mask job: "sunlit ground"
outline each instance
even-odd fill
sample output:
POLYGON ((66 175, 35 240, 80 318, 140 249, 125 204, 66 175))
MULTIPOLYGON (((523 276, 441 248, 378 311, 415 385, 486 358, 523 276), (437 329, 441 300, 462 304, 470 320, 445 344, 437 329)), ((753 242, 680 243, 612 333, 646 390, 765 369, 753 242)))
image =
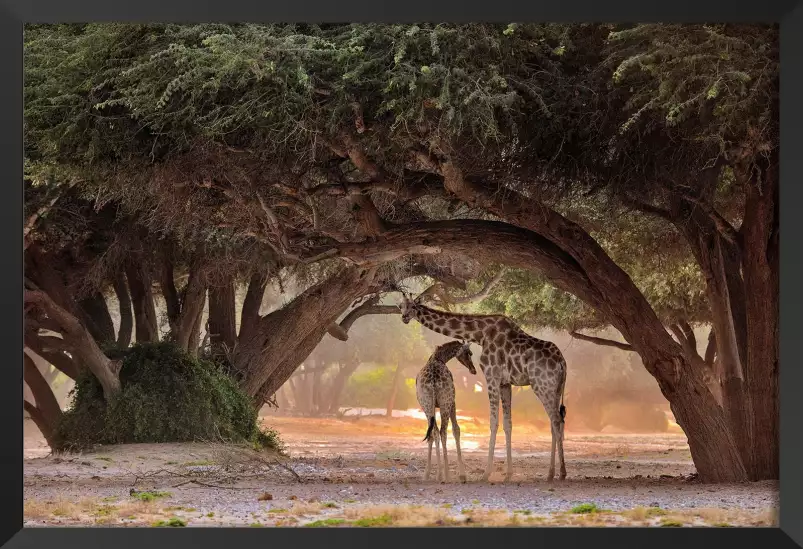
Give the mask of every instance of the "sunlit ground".
POLYGON ((460 419, 461 443, 468 482, 458 482, 455 444, 449 429, 448 447, 450 482, 423 481, 426 462, 425 420, 415 412, 392 418, 377 416, 322 418, 269 416, 262 419, 282 434, 290 456, 280 467, 272 456, 259 457, 259 467, 225 447, 208 444, 138 444, 104 447, 79 455, 49 456, 40 434, 30 425, 26 425, 25 526, 93 525, 114 526, 300 526, 323 527, 358 526, 687 526, 762 526, 775 524, 778 501, 777 482, 708 486, 692 480, 694 469, 683 433, 639 434, 567 432, 565 450, 569 478, 564 482, 546 483, 550 445, 550 435, 525 422, 513 423, 513 482, 505 483, 505 435, 499 428, 491 483, 479 481, 487 459, 488 425, 481 419, 460 419))

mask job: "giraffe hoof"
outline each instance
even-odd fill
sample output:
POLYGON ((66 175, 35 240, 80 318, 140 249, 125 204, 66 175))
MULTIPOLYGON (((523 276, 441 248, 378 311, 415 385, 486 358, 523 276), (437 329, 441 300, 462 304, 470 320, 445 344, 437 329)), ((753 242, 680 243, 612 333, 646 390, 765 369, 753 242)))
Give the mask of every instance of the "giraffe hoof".
POLYGON ((462 483, 466 483, 467 482, 467 478, 466 475, 460 475, 459 477, 459 481, 462 483))

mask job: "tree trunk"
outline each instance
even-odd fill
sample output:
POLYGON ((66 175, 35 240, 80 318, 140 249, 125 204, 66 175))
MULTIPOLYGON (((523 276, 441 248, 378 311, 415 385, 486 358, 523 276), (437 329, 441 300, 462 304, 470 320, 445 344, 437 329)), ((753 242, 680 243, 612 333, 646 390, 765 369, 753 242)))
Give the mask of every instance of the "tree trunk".
POLYGON ((233 352, 237 337, 236 326, 235 292, 233 279, 227 279, 223 285, 209 287, 209 311, 208 324, 210 332, 210 339, 213 352, 218 353, 225 351, 229 353, 233 352))
POLYGON ((746 286, 750 290, 746 292, 747 352, 745 383, 750 396, 750 434, 751 478, 755 480, 768 479, 777 479, 779 475, 779 404, 778 391, 779 353, 779 235, 777 157, 770 166, 762 166, 762 178, 748 185, 745 216, 742 228, 744 238, 743 271, 746 286))
POLYGON ((189 279, 181 303, 181 311, 177 323, 177 331, 174 335, 176 343, 181 349, 191 352, 198 347, 200 324, 199 316, 203 311, 206 298, 206 286, 204 276, 200 269, 192 269, 189 275, 189 279), (194 347, 190 344, 194 342, 194 347))
POLYGON ((168 322, 171 332, 175 335, 178 330, 178 324, 181 311, 181 305, 178 293, 175 284, 174 266, 169 250, 163 250, 162 257, 162 263, 160 271, 160 288, 165 301, 168 322))
POLYGON ((30 332, 26 331, 24 338, 25 345, 50 364, 72 379, 76 380, 81 370, 81 366, 75 362, 73 358, 65 354, 66 346, 66 342, 63 342, 63 348, 53 349, 48 348, 47 342, 49 339, 30 332))
POLYGON ((62 414, 59 404, 49 385, 42 375, 32 358, 24 353, 24 380, 33 395, 36 404, 25 401, 25 408, 42 433, 51 448, 55 448, 57 444, 55 433, 55 429, 62 414))
POLYGON ((261 273, 256 273, 251 276, 244 301, 242 306, 239 339, 243 341, 250 339, 257 327, 261 318, 259 313, 267 284, 268 280, 268 275, 261 273))
POLYGON ((119 362, 111 361, 100 349, 94 339, 78 318, 61 307, 51 299, 47 293, 36 290, 26 290, 24 298, 26 304, 31 304, 40 308, 46 312, 49 318, 61 325, 64 338, 73 353, 95 376, 101 384, 106 400, 110 399, 120 390, 119 369, 119 362))
POLYGON ((113 281, 113 286, 118 302, 120 314, 120 325, 117 338, 117 346, 121 348, 128 348, 130 344, 133 330, 133 317, 131 299, 126 282, 124 273, 120 271, 113 281))
POLYGON ((150 276, 142 265, 128 264, 126 271, 134 313, 136 342, 141 343, 154 342, 158 341, 158 326, 154 303, 150 276))
POLYGON ((94 292, 91 296, 80 301, 79 305, 83 313, 85 325, 97 342, 102 344, 111 342, 115 342, 114 324, 105 299, 102 293, 98 292, 94 292))
POLYGON ((338 413, 343 392, 349 379, 359 367, 360 363, 356 360, 352 359, 341 365, 338 372, 335 377, 331 386, 329 397, 328 412, 334 414, 338 413))
POLYGON ((337 319, 353 300, 369 293, 374 281, 375 270, 364 270, 356 268, 347 268, 326 280, 309 288, 284 307, 260 319, 248 340, 240 339, 234 366, 243 376, 241 386, 246 393, 256 398, 269 397, 288 379, 302 361, 306 359, 326 332, 326 328, 337 319))
POLYGON ((198 356, 200 348, 201 342, 200 336, 201 332, 203 316, 203 311, 206 300, 206 293, 204 293, 201 298, 202 300, 196 316, 188 342, 187 352, 192 356, 198 356))
POLYGON ((400 381, 403 377, 402 375, 404 368, 397 364, 392 380, 386 407, 386 417, 392 417, 392 412, 394 408, 398 391, 400 381))

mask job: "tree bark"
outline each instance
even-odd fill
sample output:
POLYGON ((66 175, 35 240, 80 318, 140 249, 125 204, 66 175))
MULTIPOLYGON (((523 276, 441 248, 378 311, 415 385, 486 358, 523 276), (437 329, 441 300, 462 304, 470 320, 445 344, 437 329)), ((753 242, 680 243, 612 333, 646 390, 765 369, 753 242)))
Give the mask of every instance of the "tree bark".
POLYGON ((168 251, 163 251, 162 264, 160 272, 160 286, 165 301, 169 326, 171 331, 175 334, 178 329, 178 324, 181 311, 181 303, 175 283, 174 265, 168 251))
POLYGON ((256 273, 251 276, 243 303, 241 314, 240 328, 238 337, 242 340, 249 340, 257 327, 261 318, 259 313, 267 284, 268 280, 268 275, 261 273, 256 273))
POLYGON ((347 268, 326 280, 309 288, 284 307, 260 319, 250 338, 244 341, 241 335, 234 366, 243 376, 242 387, 246 393, 259 399, 270 397, 290 376, 302 361, 306 359, 325 334, 326 330, 355 299, 370 293, 374 280, 376 269, 347 268))
POLYGON ((750 289, 745 295, 746 320, 748 337, 745 376, 745 384, 750 396, 750 451, 753 480, 779 478, 779 401, 778 396, 779 340, 778 334, 779 318, 779 203, 777 151, 768 164, 760 164, 760 176, 748 185, 745 214, 742 230, 744 236, 743 271, 745 286, 750 289))
POLYGON ((201 297, 202 300, 194 321, 188 342, 187 351, 191 356, 198 356, 200 348, 201 340, 200 336, 201 332, 204 306, 206 301, 206 292, 204 292, 201 297))
POLYGON ((86 326, 97 342, 104 343, 115 342, 114 324, 105 299, 102 293, 95 291, 92 295, 80 301, 79 305, 82 311, 86 326))
POLYGON ((234 349, 237 338, 236 325, 235 292, 233 279, 227 279, 224 284, 217 286, 210 286, 209 291, 209 320, 210 340, 213 352, 221 352, 226 348, 230 354, 234 349))
POLYGON ((60 371, 75 381, 82 370, 80 364, 76 363, 73 358, 65 354, 66 346, 55 349, 48 348, 47 339, 42 337, 37 334, 26 331, 24 338, 24 343, 33 352, 41 357, 60 371))
POLYGON ((135 321, 135 332, 136 342, 141 343, 154 342, 158 341, 158 325, 152 291, 151 279, 145 268, 140 264, 128 264, 126 274, 129 286, 135 321))
POLYGON ((56 448, 55 428, 62 414, 59 404, 49 385, 30 356, 24 353, 24 380, 33 395, 36 404, 25 401, 25 408, 42 433, 51 448, 56 448))
POLYGON ((61 325, 65 340, 70 346, 72 351, 80 360, 95 376, 101 384, 106 400, 110 399, 120 390, 119 369, 119 363, 110 360, 100 349, 94 339, 78 318, 61 307, 50 298, 48 294, 38 290, 26 290, 24 298, 26 304, 31 304, 44 310, 51 319, 61 325))
POLYGON ((200 322, 199 317, 203 310, 206 297, 206 287, 205 278, 200 269, 192 269, 189 275, 189 279, 182 299, 180 315, 177 320, 177 331, 175 335, 176 344, 185 351, 191 352, 191 343, 195 344, 193 349, 197 350, 199 339, 200 322))
POLYGON ((131 299, 126 282, 124 272, 119 272, 113 281, 113 286, 118 302, 120 314, 120 325, 117 338, 117 346, 121 348, 128 348, 130 344, 133 330, 133 317, 131 299))

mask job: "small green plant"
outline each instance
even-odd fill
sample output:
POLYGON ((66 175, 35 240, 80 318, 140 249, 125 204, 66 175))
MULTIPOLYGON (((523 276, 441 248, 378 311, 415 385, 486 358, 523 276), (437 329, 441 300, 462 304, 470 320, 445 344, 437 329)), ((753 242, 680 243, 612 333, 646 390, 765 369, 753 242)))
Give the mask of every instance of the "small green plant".
POLYGON ((533 512, 532 511, 527 509, 522 509, 524 510, 515 510, 514 513, 517 514, 529 515, 533 512))
POLYGON ((350 503, 354 503, 357 501, 354 499, 344 499, 343 502, 348 504, 350 503))
POLYGON ((715 522, 712 526, 716 527, 720 527, 729 528, 734 526, 726 522, 718 522, 716 524, 715 522))
POLYGON ((383 514, 376 517, 366 518, 356 520, 353 524, 358 527, 369 527, 386 526, 392 524, 392 518, 387 514, 383 514))
POLYGON ((149 491, 136 491, 131 494, 131 496, 144 502, 149 502, 153 501, 158 498, 164 498, 172 496, 169 492, 149 491))
POLYGON ((442 508, 449 509, 453 507, 453 504, 451 503, 445 503, 441 505, 442 508))
POLYGON ((306 527, 323 527, 334 526, 346 523, 345 519, 335 518, 331 518, 329 519, 324 519, 315 521, 307 524, 306 527))
POLYGON ((214 512, 210 512, 206 514, 206 517, 211 518, 215 516, 215 513, 214 512))
POLYGON ((661 527, 682 527, 683 525, 680 521, 673 519, 662 519, 659 525, 661 527))
POLYGON ((254 522, 249 525, 251 527, 263 527, 263 524, 262 524, 258 522, 254 522))
POLYGON ((173 517, 166 521, 162 520, 154 522, 151 526, 158 527, 187 527, 187 522, 177 517, 173 517))
POLYGON ((287 513, 288 511, 288 509, 282 508, 272 508, 266 511, 269 513, 273 513, 275 514, 282 513, 287 513))
POLYGON ((592 503, 584 503, 573 507, 570 512, 574 514, 587 514, 596 513, 601 511, 596 504, 592 503))
POLYGON ((479 505, 481 503, 480 500, 476 499, 475 499, 470 502, 474 505, 479 505))
POLYGON ((333 502, 325 502, 323 505, 324 508, 338 508, 337 504, 333 502))
POLYGON ((96 458, 96 459, 110 463, 113 463, 114 461, 111 457, 105 456, 100 456, 96 458))

